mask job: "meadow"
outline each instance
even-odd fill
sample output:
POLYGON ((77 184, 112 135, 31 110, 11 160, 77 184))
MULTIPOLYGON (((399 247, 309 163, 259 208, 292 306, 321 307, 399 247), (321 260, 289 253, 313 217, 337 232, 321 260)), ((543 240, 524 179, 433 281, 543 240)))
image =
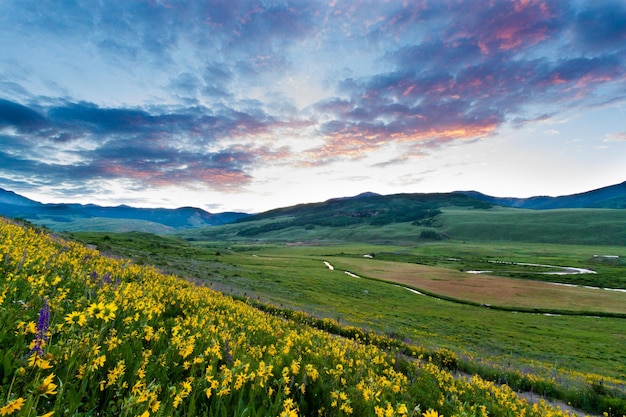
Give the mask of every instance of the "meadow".
MULTIPOLYGON (((396 338, 305 313, 234 299, 211 289, 121 258, 103 257, 97 250, 4 220, 0 224, 0 323, 1 384, 0 411, 4 415, 35 416, 70 415, 225 415, 257 416, 266 415, 453 416, 570 415, 541 401, 531 404, 506 385, 499 385, 478 376, 454 377, 459 359, 451 349, 401 342, 396 338)), ((618 397, 595 392, 605 404, 620 405, 618 397)), ((549 379, 525 375, 538 386, 555 386, 549 379)), ((398 305, 410 304, 406 290, 395 293, 398 305)), ((369 281, 390 291, 393 285, 369 281)), ((248 251, 248 258, 257 261, 259 257, 248 251)), ((350 292, 345 285, 337 293, 350 292)))
MULTIPOLYGON (((136 233, 118 234, 84 233, 75 236, 86 242, 97 244, 100 249, 129 257, 140 263, 151 261, 163 269, 228 294, 260 309, 285 317, 292 317, 295 310, 305 312, 308 324, 330 319, 338 324, 388 337, 404 352, 411 346, 432 351, 447 349, 455 354, 455 370, 481 375, 484 379, 507 384, 517 389, 564 400, 592 412, 606 411, 618 415, 626 377, 624 302, 626 293, 608 290, 561 286, 524 278, 476 275, 461 272, 491 259, 593 268, 597 282, 604 279, 623 286, 623 266, 618 260, 626 255, 624 247, 520 243, 433 242, 410 246, 351 243, 303 243, 182 241, 175 238, 136 233), (609 392, 614 404, 602 407, 600 398, 609 392), (521 292, 515 296, 503 297, 513 286, 521 292), (618 259, 595 257, 599 250, 618 259), (460 280, 473 292, 461 291, 460 280), (323 262, 329 262, 335 268, 331 271, 323 262), (430 295, 418 295, 405 287, 430 295), (426 284, 437 285, 428 291, 426 284), (420 280, 406 281, 407 276, 420 280), (349 276, 345 270, 360 277, 349 276)), ((521 274, 509 265, 499 271, 504 275, 521 274)), ((546 269, 520 267, 525 275, 546 269)), ((553 276, 557 279, 584 280, 581 276, 553 276)))

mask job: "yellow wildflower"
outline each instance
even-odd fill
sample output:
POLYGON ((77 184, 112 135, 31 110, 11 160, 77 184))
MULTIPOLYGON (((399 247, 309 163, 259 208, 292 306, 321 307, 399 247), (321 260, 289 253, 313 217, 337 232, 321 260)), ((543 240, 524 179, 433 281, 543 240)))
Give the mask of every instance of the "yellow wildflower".
POLYGON ((50 364, 49 360, 43 358, 38 355, 39 354, 33 353, 28 359, 28 365, 33 368, 36 367, 43 370, 53 368, 50 364))
POLYGON ((87 308, 87 312, 88 312, 90 316, 97 318, 103 318, 104 316, 105 306, 103 302, 98 302, 100 303, 93 303, 87 308))
POLYGON ((81 327, 82 327, 86 324, 87 320, 87 318, 85 314, 80 312, 75 311, 70 313, 64 318, 64 319, 68 324, 73 325, 75 324, 81 327))
POLYGON ((20 410, 25 401, 22 397, 20 397, 15 400, 6 404, 6 405, 1 408, 0 409, 0 416, 10 415, 15 411, 16 411, 20 410))
POLYGON ((57 393, 56 389, 57 385, 52 382, 55 376, 54 372, 47 377, 45 378, 43 382, 37 389, 38 392, 43 395, 53 395, 57 393))
POLYGON ((119 308, 112 302, 105 305, 103 310, 102 313, 102 319, 106 322, 115 319, 115 312, 119 308))

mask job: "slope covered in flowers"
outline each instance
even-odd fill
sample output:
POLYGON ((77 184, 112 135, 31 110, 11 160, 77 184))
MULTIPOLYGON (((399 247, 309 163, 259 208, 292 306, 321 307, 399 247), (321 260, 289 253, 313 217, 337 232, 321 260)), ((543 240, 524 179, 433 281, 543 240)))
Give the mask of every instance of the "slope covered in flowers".
POLYGON ((530 405, 505 386, 500 387, 479 378, 458 378, 427 360, 408 361, 394 351, 384 351, 373 345, 331 335, 287 319, 266 314, 245 303, 147 267, 141 267, 125 261, 100 256, 97 251, 0 219, 0 415, 23 416, 79 415, 122 416, 344 416, 438 416, 562 416, 568 414, 541 403, 530 405))

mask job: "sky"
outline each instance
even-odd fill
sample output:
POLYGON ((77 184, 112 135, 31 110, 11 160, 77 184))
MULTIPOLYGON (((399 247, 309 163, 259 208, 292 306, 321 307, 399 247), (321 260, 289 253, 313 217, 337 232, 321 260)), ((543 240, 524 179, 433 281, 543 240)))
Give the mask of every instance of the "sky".
POLYGON ((250 213, 366 192, 385 194, 475 190, 494 196, 568 195, 626 181, 626 1, 496 0, 345 1, 145 0, 4 0, 0 2, 0 187, 44 203, 72 202, 143 207, 199 207, 211 212, 242 211, 250 213))

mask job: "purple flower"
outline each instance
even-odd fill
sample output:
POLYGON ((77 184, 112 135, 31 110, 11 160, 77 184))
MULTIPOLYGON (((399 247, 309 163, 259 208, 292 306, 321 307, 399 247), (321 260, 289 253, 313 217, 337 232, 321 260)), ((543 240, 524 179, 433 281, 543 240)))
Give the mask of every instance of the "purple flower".
POLYGON ((48 335, 50 316, 50 307, 48 302, 48 298, 46 297, 43 302, 43 304, 39 312, 38 321, 34 342, 33 348, 29 354, 35 353, 42 357, 45 355, 43 349, 48 339, 48 335))

